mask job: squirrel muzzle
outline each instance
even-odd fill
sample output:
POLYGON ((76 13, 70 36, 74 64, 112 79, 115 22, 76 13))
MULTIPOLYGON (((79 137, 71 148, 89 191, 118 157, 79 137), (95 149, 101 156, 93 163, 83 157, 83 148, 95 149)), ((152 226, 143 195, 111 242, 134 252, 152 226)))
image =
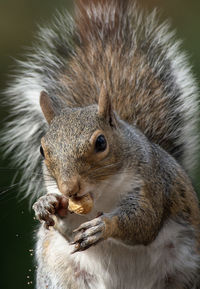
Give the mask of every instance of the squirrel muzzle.
POLYGON ((77 177, 73 177, 68 183, 64 182, 60 183, 58 182, 59 189, 63 195, 70 199, 69 200, 68 210, 71 212, 81 215, 83 214, 87 214, 92 210, 93 206, 93 200, 90 194, 88 193, 81 196, 79 196, 81 190, 80 189, 80 182, 78 178, 77 177))
POLYGON ((80 183, 78 177, 73 177, 71 178, 66 183, 66 181, 64 182, 60 180, 60 182, 58 179, 58 186, 61 193, 67 197, 78 196, 78 195, 80 192, 80 183))

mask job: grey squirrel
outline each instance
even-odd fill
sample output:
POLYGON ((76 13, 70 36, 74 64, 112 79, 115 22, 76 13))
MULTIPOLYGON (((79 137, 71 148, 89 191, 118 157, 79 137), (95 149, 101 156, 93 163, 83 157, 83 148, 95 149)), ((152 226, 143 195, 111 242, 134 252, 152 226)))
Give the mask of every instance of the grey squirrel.
POLYGON ((5 139, 11 144, 9 150, 15 152, 17 162, 23 166, 26 192, 39 199, 33 205, 36 216, 42 223, 37 235, 36 255, 37 267, 37 289, 64 289, 168 289, 199 288, 200 254, 200 213, 197 198, 188 175, 194 163, 197 142, 196 138, 197 104, 197 88, 189 69, 184 54, 179 51, 178 44, 170 33, 166 24, 158 26, 155 13, 144 15, 138 11, 133 1, 107 0, 78 0, 76 4, 76 12, 73 20, 69 15, 59 16, 53 28, 43 28, 40 32, 40 42, 26 64, 22 64, 24 70, 8 91, 15 106, 14 114, 19 114, 17 125, 14 119, 10 124, 5 139), (38 182, 37 164, 43 163, 43 175, 38 182), (89 210, 84 211, 83 199, 87 196, 90 202, 89 210), (69 209, 69 201, 83 210, 69 209), (30 173, 35 181, 30 183, 28 177, 30 173), (39 145, 43 162, 39 156, 39 145))

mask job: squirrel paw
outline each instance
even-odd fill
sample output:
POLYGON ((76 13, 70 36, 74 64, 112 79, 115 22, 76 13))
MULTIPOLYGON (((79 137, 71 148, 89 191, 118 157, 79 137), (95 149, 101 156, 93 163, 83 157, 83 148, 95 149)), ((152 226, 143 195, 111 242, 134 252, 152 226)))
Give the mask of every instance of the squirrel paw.
POLYGON ((48 230, 49 226, 54 226, 55 223, 52 216, 56 214, 62 217, 66 216, 68 211, 68 202, 67 198, 63 197, 62 195, 52 194, 45 194, 47 195, 41 197, 34 203, 33 207, 32 207, 35 212, 36 219, 37 219, 41 222, 45 222, 45 225, 48 230))
POLYGON ((75 235, 74 242, 71 242, 71 245, 75 245, 75 247, 72 253, 83 251, 103 240, 105 239, 105 235, 104 233, 106 230, 106 223, 102 215, 99 217, 94 219, 81 225, 73 232, 77 235, 75 235))

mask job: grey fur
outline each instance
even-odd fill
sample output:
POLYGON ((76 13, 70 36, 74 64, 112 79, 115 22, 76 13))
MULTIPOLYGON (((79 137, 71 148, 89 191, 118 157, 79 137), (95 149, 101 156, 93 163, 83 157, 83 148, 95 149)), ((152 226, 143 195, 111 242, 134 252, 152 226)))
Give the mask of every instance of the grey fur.
MULTIPOLYGON (((12 106, 10 120, 6 126, 1 140, 5 145, 5 154, 11 154, 14 165, 23 170, 21 184, 21 189, 33 198, 37 197, 44 192, 43 179, 37 175, 41 173, 41 160, 39 152, 40 139, 47 129, 47 125, 41 112, 38 101, 40 92, 44 90, 48 92, 58 112, 67 102, 70 106, 81 106, 82 101, 73 96, 78 94, 75 87, 68 86, 60 80, 63 73, 68 64, 69 59, 78 57, 76 49, 81 47, 82 43, 79 35, 75 28, 74 20, 66 13, 56 15, 51 27, 40 28, 34 49, 27 56, 27 61, 23 62, 18 61, 18 69, 16 78, 11 84, 6 93, 5 101, 12 106)), ((177 147, 182 145, 184 157, 181 161, 186 170, 191 170, 195 165, 195 158, 197 146, 197 132, 196 123, 198 118, 197 113, 198 103, 197 99, 198 91, 195 81, 190 71, 185 54, 180 51, 180 44, 174 38, 174 33, 169 31, 168 24, 157 25, 156 12, 151 13, 148 17, 139 12, 134 4, 125 11, 126 15, 120 14, 121 32, 125 31, 128 26, 132 25, 128 32, 133 31, 131 37, 118 33, 113 36, 113 41, 124 41, 128 39, 127 44, 130 48, 125 64, 129 62, 129 57, 134 54, 138 45, 144 50, 153 73, 163 80, 165 95, 171 99, 171 105, 176 99, 171 111, 171 119, 165 119, 169 124, 165 138, 172 137, 176 139, 177 147), (177 115, 181 115, 183 121, 175 123, 173 118, 177 115)), ((110 1, 109 10, 105 7, 101 9, 89 8, 88 15, 92 12, 101 21, 108 19, 108 23, 114 23, 109 19, 114 19, 115 12, 114 1, 110 1)), ((95 79, 96 87, 91 88, 88 83, 88 91, 94 94, 88 102, 96 103, 101 80, 95 79)), ((95 41, 95 37, 101 38, 102 43, 106 42, 106 34, 104 30, 99 29, 96 36, 88 34, 89 41, 95 41)), ((135 90, 145 84, 146 79, 143 84, 137 77, 135 90)), ((84 63, 80 63, 84 69, 90 70, 86 58, 84 63)), ((120 78, 123 84, 123 75, 125 67, 122 67, 120 78)), ((71 71, 71 76, 76 78, 76 71, 71 71)), ((145 135, 153 133, 146 128, 145 135)), ((141 59, 139 71, 144 64, 141 59)), ((134 79, 130 76, 130 82, 134 79)), ((148 127, 150 123, 147 117, 148 127)), ((152 127, 157 124, 151 123, 152 127)), ((148 115, 148 104, 146 110, 148 115)))

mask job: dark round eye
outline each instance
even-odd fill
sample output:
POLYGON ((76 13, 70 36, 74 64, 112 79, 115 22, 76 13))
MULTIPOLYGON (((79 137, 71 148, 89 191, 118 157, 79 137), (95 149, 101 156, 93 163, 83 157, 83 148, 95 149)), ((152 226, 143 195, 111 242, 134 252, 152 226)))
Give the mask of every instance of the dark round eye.
POLYGON ((40 154, 41 154, 43 158, 45 158, 44 151, 41 145, 40 147, 40 154))
POLYGON ((99 135, 96 140, 95 147, 95 151, 98 152, 102 152, 106 149, 107 145, 106 139, 105 139, 104 135, 99 135))

